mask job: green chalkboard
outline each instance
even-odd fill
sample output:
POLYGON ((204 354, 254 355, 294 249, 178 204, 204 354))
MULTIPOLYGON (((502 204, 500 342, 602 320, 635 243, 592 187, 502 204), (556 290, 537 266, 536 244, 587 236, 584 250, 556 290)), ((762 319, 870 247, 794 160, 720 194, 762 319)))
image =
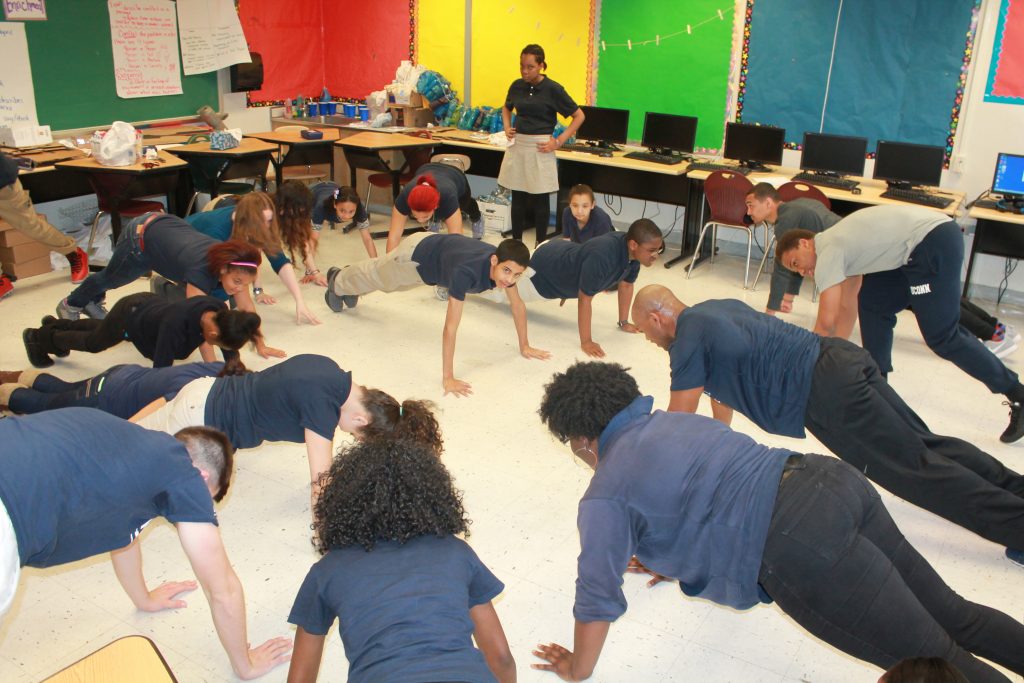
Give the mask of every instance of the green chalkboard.
POLYGON ((699 119, 696 143, 698 148, 719 149, 723 139, 735 3, 721 0, 604 0, 601 4, 596 93, 596 105, 630 110, 629 139, 639 141, 642 135, 645 112, 652 112, 695 116, 699 119), (628 40, 633 42, 632 50, 625 46, 628 40), (654 44, 655 37, 660 35, 660 44, 654 44), (645 45, 639 43, 646 40, 653 41, 645 45), (608 46, 603 50, 600 41, 608 46))
POLYGON ((39 123, 55 130, 106 125, 115 120, 136 121, 192 115, 204 103, 216 107, 219 101, 216 72, 182 78, 183 95, 125 99, 116 95, 109 17, 106 0, 49 0, 46 4, 48 20, 25 22, 38 119, 39 123))

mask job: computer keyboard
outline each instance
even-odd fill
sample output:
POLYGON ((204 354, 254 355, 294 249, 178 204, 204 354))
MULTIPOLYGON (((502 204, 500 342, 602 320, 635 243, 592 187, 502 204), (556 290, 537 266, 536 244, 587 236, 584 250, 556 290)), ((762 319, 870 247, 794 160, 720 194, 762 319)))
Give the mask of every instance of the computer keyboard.
POLYGON ((601 154, 605 152, 611 152, 611 150, 607 148, 603 148, 583 143, 569 143, 563 145, 559 150, 597 154, 601 154))
POLYGON ((890 188, 879 196, 882 197, 926 206, 934 208, 945 208, 954 201, 952 198, 933 194, 919 190, 895 188, 890 188))
POLYGON ((793 181, 803 182, 826 187, 849 191, 859 186, 856 181, 838 177, 810 172, 802 172, 792 177, 793 181))
POLYGON ((748 168, 710 162, 691 162, 687 171, 692 171, 696 170, 703 171, 725 171, 734 172, 746 176, 752 171, 748 168))
POLYGON ((651 152, 637 151, 624 154, 624 158, 647 161, 662 164, 671 165, 680 163, 686 159, 686 157, 659 154, 651 152))

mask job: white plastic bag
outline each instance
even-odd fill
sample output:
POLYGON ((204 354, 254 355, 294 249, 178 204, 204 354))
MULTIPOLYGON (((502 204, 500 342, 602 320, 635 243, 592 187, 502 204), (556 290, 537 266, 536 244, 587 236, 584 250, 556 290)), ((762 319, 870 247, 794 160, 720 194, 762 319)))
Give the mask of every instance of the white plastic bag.
POLYGON ((374 119, 380 114, 386 111, 388 106, 388 96, 386 90, 379 90, 371 93, 367 98, 367 106, 369 110, 369 119, 374 119))
POLYGON ((115 121, 104 135, 98 145, 94 145, 94 152, 98 163, 109 166, 126 166, 137 162, 141 149, 141 137, 134 127, 124 121, 115 121))
POLYGON ((410 89, 414 90, 420 76, 426 69, 421 65, 413 66, 409 60, 403 60, 396 71, 394 82, 400 84, 407 85, 410 89))

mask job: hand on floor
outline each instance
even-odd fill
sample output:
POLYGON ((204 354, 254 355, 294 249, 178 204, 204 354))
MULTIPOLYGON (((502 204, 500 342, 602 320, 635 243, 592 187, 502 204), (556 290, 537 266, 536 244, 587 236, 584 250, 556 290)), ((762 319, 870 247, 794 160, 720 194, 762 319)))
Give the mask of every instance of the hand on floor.
POLYGON ((602 358, 606 355, 601 346, 597 342, 589 341, 591 342, 586 342, 581 345, 582 350, 589 356, 598 358, 602 358))
POLYGON ((471 384, 454 378, 443 379, 444 395, 453 393, 457 396, 468 396, 472 394, 471 384))
POLYGON ((520 351, 522 356, 528 359, 537 359, 546 360, 550 358, 552 354, 550 352, 529 346, 525 346, 520 351))
POLYGON ((177 595, 195 590, 198 585, 195 580, 176 582, 166 582, 150 591, 147 603, 143 605, 139 605, 139 609, 148 612, 155 612, 170 609, 177 609, 187 607, 185 600, 176 599, 177 595))

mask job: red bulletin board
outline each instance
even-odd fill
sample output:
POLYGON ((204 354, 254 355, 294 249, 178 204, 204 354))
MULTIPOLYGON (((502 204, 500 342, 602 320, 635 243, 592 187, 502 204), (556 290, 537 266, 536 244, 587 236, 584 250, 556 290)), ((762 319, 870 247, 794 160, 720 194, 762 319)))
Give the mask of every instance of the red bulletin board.
POLYGON ((410 23, 410 0, 375 0, 371 2, 346 0, 238 0, 239 16, 250 50, 262 54, 264 66, 264 88, 249 93, 250 102, 291 99, 299 95, 318 96, 325 85, 334 97, 362 98, 393 80, 395 71, 403 59, 409 59, 410 23))
POLYGON ((986 100, 1016 103, 1024 103, 1024 0, 1004 0, 1000 10, 1000 18, 994 47, 989 85, 986 100))

